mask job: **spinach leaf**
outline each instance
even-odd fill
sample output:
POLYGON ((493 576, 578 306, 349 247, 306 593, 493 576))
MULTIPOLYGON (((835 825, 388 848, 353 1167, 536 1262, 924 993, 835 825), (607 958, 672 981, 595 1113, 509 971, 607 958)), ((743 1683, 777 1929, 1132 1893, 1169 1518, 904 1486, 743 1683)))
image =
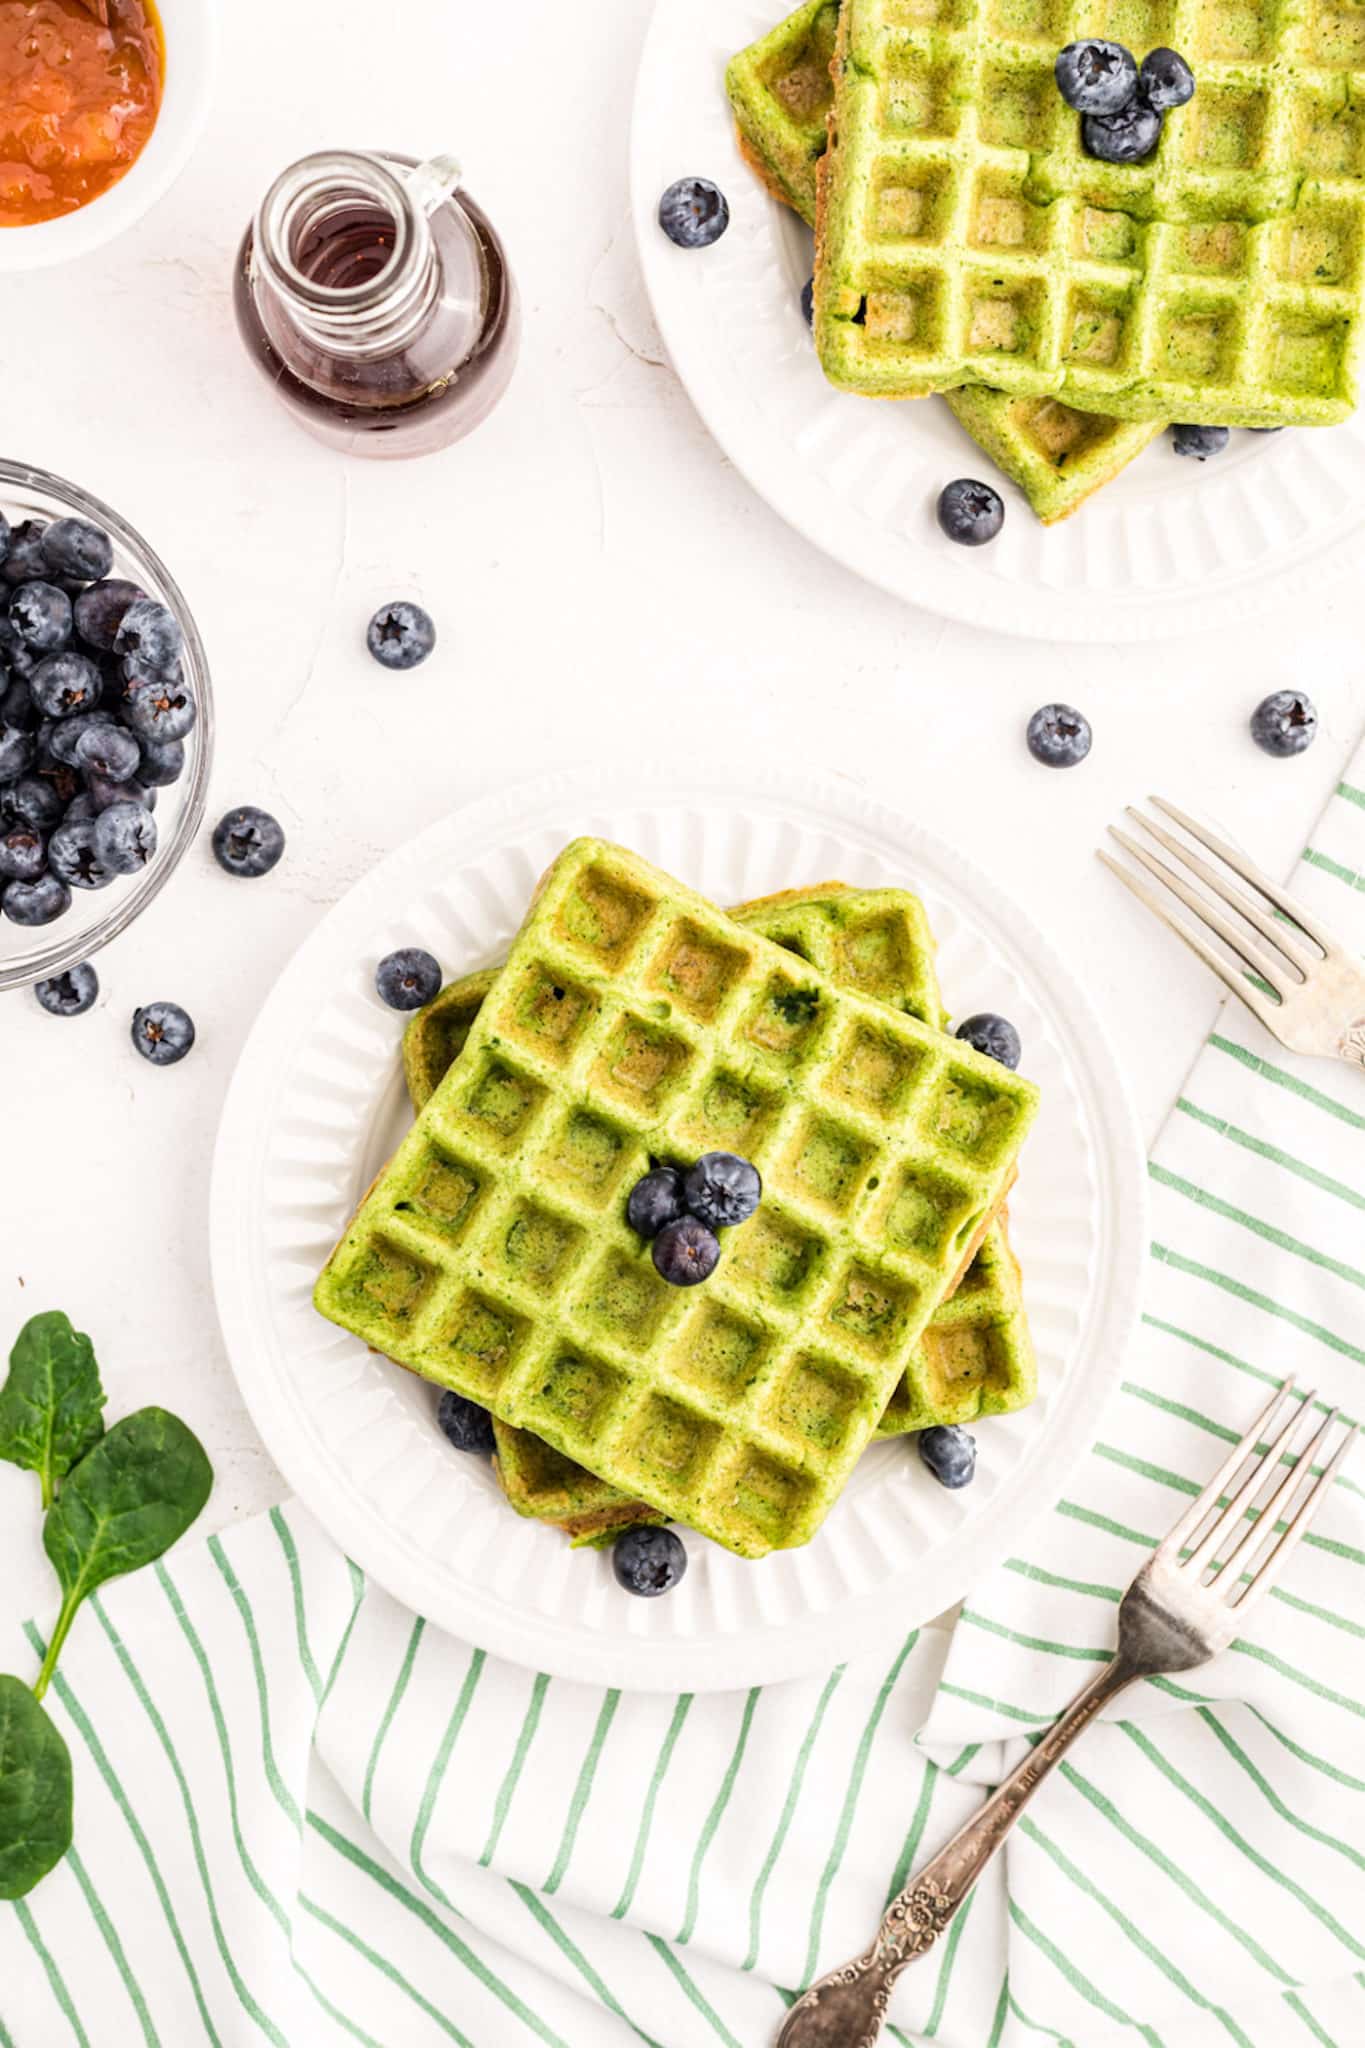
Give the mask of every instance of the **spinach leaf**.
POLYGON ((44 1509, 51 1505, 58 1482, 102 1435, 104 1396, 90 1338, 74 1330, 67 1316, 58 1310, 35 1315, 24 1325, 10 1353, 10 1373, 0 1393, 0 1457, 39 1474, 44 1509))
POLYGON ((71 1843, 73 1828, 72 1773, 70 1754, 61 1733, 31 1693, 17 1678, 0 1674, 0 1901, 24 1897, 64 1856, 71 1843))
POLYGON ((44 1521, 43 1544, 57 1574, 65 1598, 34 1691, 41 1698, 74 1617, 83 1599, 106 1581, 152 1563, 173 1545, 198 1516, 212 1489, 212 1470, 199 1440, 175 1415, 151 1406, 121 1420, 101 1438, 74 1469, 44 1521))

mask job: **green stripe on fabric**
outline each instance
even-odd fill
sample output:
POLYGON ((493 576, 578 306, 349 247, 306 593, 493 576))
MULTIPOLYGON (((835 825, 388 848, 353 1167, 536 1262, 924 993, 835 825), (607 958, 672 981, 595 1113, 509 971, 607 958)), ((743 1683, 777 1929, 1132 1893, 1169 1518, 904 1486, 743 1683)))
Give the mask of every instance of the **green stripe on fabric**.
POLYGON ((42 1939, 31 1911, 24 1898, 13 1901, 16 1917, 44 1971, 54 1998, 73 2031, 80 2048, 90 2048, 89 2040, 60 1971, 42 1939))
POLYGON ((1177 1100, 1176 1109, 1248 1152, 1286 1170, 1294 1176, 1358 1209, 1365 1209, 1365 1195, 1290 1154, 1244 1131, 1182 1097, 1177 1100))
POLYGON ((1365 1779, 1354 1776, 1327 1759, 1320 1757, 1304 1748, 1281 1730, 1259 1709, 1253 1706, 1249 1710, 1268 1734, 1298 1760, 1352 1791, 1365 1793, 1365 1779))
POLYGON ((672 1717, 654 1769, 644 1803, 629 1868, 620 1899, 612 1910, 611 1918, 622 1919, 632 1903, 642 1869, 658 1796, 669 1766, 680 1732, 692 1705, 694 1696, 688 1692, 678 1696, 672 1717))
POLYGON ((220 1919, 190 1788, 169 1732, 143 1681, 140 1672, 109 1617, 98 1592, 88 1600, 123 1671, 148 1718, 178 1786, 190 1838, 220 1959, 247 2015, 277 2048, 289 2048, 285 2037, 261 2007, 240 1975, 220 1919))
POLYGON ((1008 1559, 1004 1567, 1037 1583, 1078 1594, 1103 1599, 1118 1605, 1122 1596, 1119 1589, 1086 1581, 1076 1580, 1047 1570, 1020 1559, 1008 1559))
POLYGON ((120 1938, 95 1890, 84 1864, 74 1846, 67 1852, 66 1863, 75 1877, 136 2012, 148 2048, 159 2048, 159 2039, 140 1987, 130 1967, 120 1938))
POLYGON ((1365 809, 1365 792, 1342 780, 1337 786, 1335 794, 1339 797, 1365 809))
POLYGON ((961 1937, 977 1895, 975 1889, 969 1893, 952 1921, 944 1947, 935 1994, 930 2013, 923 2030, 924 2039, 931 2039, 935 2037, 942 2020, 954 1965, 961 1937))
POLYGON ((488 1838, 479 1860, 480 1866, 487 1867, 491 1862, 540 1719, 545 1696, 550 1680, 549 1673, 539 1673, 535 1679, 528 1706, 511 1760, 497 1794, 488 1838))
POLYGON ((661 2048, 659 2044, 632 2019, 606 1984, 595 1967, 571 1939, 543 1902, 529 1887, 514 1879, 509 1881, 511 1889, 527 1908, 542 1929, 578 1971, 599 2001, 625 2023, 648 2048, 661 2048))
POLYGON ((3 2015, 0 2015, 0 2048, 15 2048, 15 2045, 4 2024, 3 2015))
POLYGON ((1301 2000, 1293 1993, 1285 1993, 1284 2002, 1305 2024, 1318 2042, 1323 2044, 1323 2048, 1341 2048, 1340 2042, 1328 2035, 1301 2000))
MULTIPOLYGON (((1095 1443, 1092 1454, 1191 1498, 1196 1497, 1203 1489, 1198 1482, 1110 1445, 1095 1443)), ((1365 1566, 1365 1552, 1308 1529, 1301 1539, 1306 1546, 1322 1550, 1347 1562, 1365 1566)), ((1260 1509, 1248 1508, 1246 1517, 1254 1522, 1260 1519, 1260 1509)), ((1279 1461, 1288 1471, 1292 1461, 1282 1457, 1279 1461)), ((1287 1525, 1281 1517, 1274 1526, 1281 1531, 1287 1525)), ((1323 1467, 1314 1465, 1308 1470, 1320 1474, 1323 1467)), ((1155 1543, 1156 1539, 1142 1538, 1144 1542, 1155 1543)))
MULTIPOLYGON (((64 1674, 58 1671, 53 1678, 53 1690, 81 1738, 137 1845, 159 1901, 185 1971, 206 2035, 215 2048, 223 2048, 211 2021, 200 1983, 152 1847, 91 1723, 64 1674)), ((24 1623, 24 1633, 41 1660, 47 1645, 31 1622, 24 1623)))
MULTIPOLYGON (((1223 1443, 1232 1444, 1240 1442, 1241 1432, 1190 1406, 1131 1381, 1122 1381, 1121 1389, 1126 1395, 1203 1431, 1223 1443)), ((1338 1481, 1346 1491, 1365 1499, 1365 1488, 1341 1475, 1338 1481)), ((1325 1416, 1332 1411, 1326 1402, 1316 1398, 1311 1403, 1312 1410, 1325 1416)), ((1297 1461, 1286 1453, 1281 1453, 1277 1463, 1287 1470, 1297 1461)), ((1296 1391, 1294 1397, 1299 1401, 1301 1413, 1305 1406, 1304 1397, 1296 1391)), ((1342 1421, 1349 1424, 1354 1418, 1342 1414, 1342 1421)), ((1273 1375, 1265 1374, 1265 1380, 1274 1385, 1273 1375)))
POLYGON ((690 1869, 683 1925, 676 1939, 679 1946, 686 1945, 694 1930, 699 1909, 700 1876, 705 1859, 730 1799, 747 1745, 753 1719, 762 1688, 754 1686, 747 1696, 735 1745, 721 1783, 698 1838, 690 1869))
POLYGON ((302 1826, 302 1814, 279 1773, 273 1748, 267 1679, 253 1612, 249 1599, 224 1551, 219 1537, 215 1535, 208 1539, 208 1550, 225 1583, 240 1617, 246 1634, 256 1687, 261 1728, 263 1765, 267 1781, 277 1804, 298 1831, 302 1826))
POLYGON ((1355 1287, 1365 1289, 1365 1272, 1321 1251, 1182 1176, 1176 1174, 1154 1162, 1149 1162, 1149 1175, 1160 1185, 1183 1196, 1199 1208, 1235 1224, 1261 1240, 1300 1259, 1319 1270, 1327 1272, 1355 1287))
POLYGON ((978 1755, 982 1746, 980 1743, 974 1742, 966 1745, 951 1765, 946 1768, 945 1775, 951 1778, 957 1777, 978 1755))
POLYGON ((1022 2011, 1012 1991, 1008 1995, 1009 2009, 1021 2023, 1032 2031, 1045 2034, 1058 2044, 1058 2048, 1075 2048, 1075 2044, 1055 2029, 1031 2019, 1022 2011))
POLYGON ((486 1653, 480 1648, 472 1651, 462 1686, 427 1778, 412 1835, 409 1858, 412 1869, 427 1890, 451 1911, 455 1910, 441 1888, 425 1872, 422 1859, 425 1840, 452 1751, 470 1707, 485 1665, 486 1653))
MULTIPOLYGON (((301 1908, 340 1939, 401 1991, 422 2010, 461 2048, 475 2047, 448 2016, 428 2000, 394 1965, 364 1942, 362 1938, 319 1904, 301 1892, 298 1899, 301 1908)), ((368 2042, 369 2036, 360 2036, 368 2042)))
POLYGON ((324 1685, 319 1705, 319 1714, 326 1705, 344 1662, 354 1628, 366 1595, 366 1579, 358 1567, 349 1557, 345 1560, 350 1578, 353 1598, 352 1609, 324 1685))
POLYGON ((984 2048, 998 2048, 1009 2007, 1009 1987, 1008 1970, 1003 1977, 990 2034, 984 2048))
POLYGON ((1365 1718, 1365 1704, 1360 1699, 1337 1691, 1325 1685, 1310 1674, 1291 1665, 1260 1645, 1239 1639, 1230 1646, 1233 1653, 1247 1657, 1270 1668, 1286 1679, 1310 1692, 1316 1697, 1359 1718, 1365 1718))
POLYGON ((1217 1034, 1213 1034, 1207 1042, 1210 1046, 1231 1057, 1258 1075, 1339 1120, 1357 1129, 1365 1129, 1365 1115, 1347 1106, 1328 1094, 1217 1034))
POLYGON ((766 1889, 786 1838, 801 1794, 811 1753, 830 1701, 843 1678, 847 1666, 839 1665, 830 1673, 798 1751, 779 1820, 754 1886, 749 1907, 749 1948, 741 1967, 745 1972, 754 1968, 759 1951, 762 1904, 766 1889))
POLYGON ((646 1940, 671 1973, 693 2007, 708 2023, 726 2048, 743 2048, 743 2044, 738 2041, 686 1971, 667 1943, 653 1933, 647 1933, 646 1940))
POLYGON ((1211 1709, 1202 1707, 1196 1710, 1198 1718, 1208 1726, 1223 1748, 1251 1780, 1278 1816, 1299 1832, 1342 1855, 1359 1869, 1365 1872, 1365 1856, 1347 1843, 1314 1825, 1293 1812, 1211 1709))
POLYGON ((914 1859, 917 1855, 940 1772, 931 1760, 925 1759, 923 1776, 915 1810, 890 1880, 884 1902, 884 1909, 906 1886, 914 1859))
POLYGON ((1036 1651, 1074 1660, 1095 1663, 1108 1663, 1113 1661, 1114 1652, 1110 1650, 1081 1647, 1040 1638, 1011 1629, 1006 1625, 965 1608, 960 1619, 982 1630, 1036 1651))
POLYGON ((315 1700, 320 1703, 322 1692, 322 1681, 309 1646, 301 1574, 297 1550, 292 1533, 279 1506, 271 1509, 269 1518, 279 1540, 285 1559, 290 1580, 300 1661, 315 1700))
POLYGON ((834 1838, 818 1885, 812 1910, 803 1985, 809 1984, 814 1977, 828 1896, 843 1858, 875 1737, 888 1701, 901 1670, 918 1638, 918 1629, 910 1632, 883 1680, 859 1741, 834 1838))
POLYGON ((569 2048, 567 2044, 518 1997, 421 1898, 407 1889, 357 1846, 311 1808, 306 1815, 308 1825, 352 1865, 361 1870, 432 1932, 483 1986, 551 2048, 569 2048))
POLYGON ((945 1681, 940 1681, 939 1691, 1008 1718, 1039 1727, 1045 1727, 1056 1718, 1055 1711, 1047 1710, 1036 1712, 1028 1711, 970 1689, 945 1681))
POLYGON ((1317 1323, 1230 1276, 1185 1257, 1155 1240, 1150 1247, 1151 1256, 1187 1276, 1205 1281, 1251 1306, 1301 1331, 1335 1352, 1358 1363, 1365 1363, 1365 1351, 1317 1323))
POLYGON ((1304 850, 1302 857, 1306 864, 1329 875, 1351 889, 1365 891, 1365 878, 1355 871, 1309 845, 1304 850))
POLYGON ((371 1821, 371 1805, 375 1775, 381 1751, 408 1684, 416 1656, 426 1625, 425 1618, 418 1617, 413 1624, 398 1675, 378 1727, 367 1763, 362 1792, 362 1811, 367 1822, 371 1821))
POLYGON ((1100 1513, 1073 1502, 1064 1500, 1057 1502, 1055 1512, 1069 1519, 1073 1519, 1122 1540, 1151 1550, 1159 1539, 1134 1530, 1100 1513))
POLYGON ((555 1862, 542 1890, 552 1895, 558 1888, 569 1867, 580 1823, 588 1802, 600 1756, 621 1698, 620 1689, 610 1689, 605 1696, 575 1786, 555 1862))
POLYGON ((1096 1988, 1085 1975, 1025 1913, 1013 1899, 1006 1904, 1010 1919, 1054 1966, 1072 1987, 1094 2007, 1119 2024, 1135 2027, 1152 2048, 1162 2048, 1159 2038, 1150 2027, 1134 2020, 1096 1988))

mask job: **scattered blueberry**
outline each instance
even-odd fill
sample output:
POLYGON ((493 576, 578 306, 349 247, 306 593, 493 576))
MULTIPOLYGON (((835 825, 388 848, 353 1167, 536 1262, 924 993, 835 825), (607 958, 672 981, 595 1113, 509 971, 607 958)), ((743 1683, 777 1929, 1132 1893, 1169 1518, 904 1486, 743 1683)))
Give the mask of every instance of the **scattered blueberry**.
POLYGON ((15 924, 26 927, 44 926, 65 914, 72 902, 70 890, 58 877, 49 872, 30 883, 12 881, 6 885, 0 900, 0 909, 15 924))
POLYGON ((644 1239, 652 1239, 667 1225, 684 1215, 683 1178, 678 1169, 668 1166, 653 1167, 635 1184, 627 1200, 626 1215, 628 1225, 644 1239))
POLYGON ((729 225, 729 208, 723 193, 712 181, 697 176, 677 180, 664 192, 659 203, 658 218, 663 230, 677 246, 688 249, 706 247, 718 240, 729 225))
POLYGON ((60 797, 47 782, 36 776, 24 776, 0 794, 0 808, 15 822, 27 823, 45 831, 61 820, 64 807, 60 797))
POLYGON ((42 714, 59 719, 94 707, 99 701, 103 688, 103 677, 98 665, 89 657, 70 648, 44 656, 34 667, 28 685, 32 700, 42 714))
POLYGON ((1256 708, 1250 722, 1252 736, 1258 746, 1274 756, 1283 758, 1297 755, 1306 750, 1316 736, 1318 717, 1315 707, 1307 696, 1297 691, 1285 690, 1268 695, 1256 708))
POLYGON ((438 1424, 449 1442, 458 1450, 486 1455, 492 1453, 495 1447, 491 1418, 487 1410, 452 1390, 446 1390, 441 1395, 437 1414, 438 1424))
POLYGON ((813 326, 814 277, 812 276, 802 288, 800 299, 802 313, 808 327, 813 326))
MULTIPOLYGON (((126 782, 134 778, 141 759, 141 749, 135 736, 123 728, 108 722, 87 727, 77 736, 72 750, 74 763, 92 777, 99 777, 114 783, 126 782)), ((52 657, 59 661, 67 657, 52 657)))
POLYGON ((951 481, 942 491, 937 502, 936 515, 940 528, 951 540, 966 546, 980 546, 994 539, 1003 526, 1005 511, 1003 499, 991 485, 964 478, 951 481))
POLYGON ((366 636, 368 650, 377 662, 393 671, 409 671, 424 662, 435 646, 436 630, 430 615, 421 607, 405 601, 395 601, 381 607, 370 620, 366 636))
POLYGON ((95 819, 83 817, 73 820, 69 806, 66 819, 52 834, 48 844, 47 855, 49 868, 57 878, 71 887, 92 890, 102 889, 112 881, 114 873, 97 848, 95 819))
POLYGON ((135 801, 125 800, 114 803, 99 813, 93 825, 95 853, 99 862, 113 874, 132 874, 141 871, 155 855, 158 836, 156 822, 150 811, 135 801))
POLYGON ((1055 768, 1067 768, 1083 762, 1091 749, 1092 735, 1090 725, 1083 715, 1070 706, 1056 703, 1039 708, 1030 719, 1027 729, 1027 744, 1035 759, 1044 765, 1055 768))
POLYGON ((1162 131, 1162 116, 1136 99, 1129 105, 1114 113, 1084 115, 1082 122, 1082 140, 1086 152, 1097 160, 1114 164, 1135 164, 1147 161, 1156 150, 1162 131))
POLYGON ((1228 427, 1191 424, 1175 424, 1171 428, 1173 451, 1180 456, 1193 458, 1201 462, 1222 452, 1227 447, 1230 436, 1228 427))
POLYGON ((0 835, 0 880, 15 880, 28 883, 37 880, 46 868, 46 846, 43 833, 30 824, 16 823, 7 827, 0 835))
POLYGON ((1193 73, 1184 58, 1170 48, 1160 47, 1149 52, 1142 62, 1138 79, 1138 94, 1146 105, 1158 113, 1164 113, 1185 105, 1194 96, 1195 84, 1193 73))
POLYGON ((160 745, 184 738, 194 726, 197 712, 193 697, 184 681, 152 676, 143 676, 128 683, 123 696, 123 719, 128 728, 141 740, 160 745))
POLYGON ((1125 47, 1113 41, 1091 40, 1072 43, 1062 50, 1055 61, 1056 84, 1068 106, 1085 115, 1107 115, 1120 112, 1133 101, 1139 77, 1137 61, 1125 47))
POLYGON ((391 1007, 401 1011, 417 1010, 432 1000, 441 987, 441 969, 435 958, 422 948, 404 948, 387 955, 379 962, 375 976, 375 986, 382 1000, 391 1007))
POLYGON ((168 786, 177 781, 183 772, 185 760, 184 746, 180 741, 145 741, 141 741, 141 752, 137 778, 145 787, 154 788, 168 786))
POLYGON ((976 1440, 961 1425, 940 1425, 921 1430, 916 1437, 921 1458, 935 1479, 946 1488, 957 1489, 968 1485, 974 1477, 976 1458, 976 1440))
POLYGON ((40 551, 46 567, 53 575, 83 582, 91 582, 107 575, 112 565, 113 549, 108 533, 89 522, 75 517, 62 517, 48 526, 40 541, 40 551))
POLYGON ((681 1540, 674 1531, 666 1527, 645 1525, 628 1529, 617 1538, 613 1548, 613 1568, 618 1584, 626 1591, 642 1597, 657 1597, 673 1589, 685 1575, 688 1555, 681 1540))
POLYGON ((653 1241, 653 1263, 660 1276, 671 1285, 691 1286, 707 1280, 715 1268, 720 1256, 719 1241, 707 1225, 695 1217, 686 1215, 663 1227, 653 1241))
POLYGON ((187 1055, 195 1041, 195 1026, 183 1007, 172 1002, 160 1001, 138 1008, 134 1013, 131 1030, 132 1041, 137 1051, 153 1065, 167 1066, 177 1063, 187 1055))
POLYGON ((114 651, 125 657, 132 657, 141 668, 159 672, 166 671, 179 659, 183 646, 183 635, 179 623, 167 607, 146 596, 138 596, 123 611, 113 642, 114 651))
POLYGON ((978 1013, 964 1020, 956 1029, 956 1038, 969 1044, 977 1051, 1012 1070, 1017 1069, 1022 1053, 1020 1037, 1015 1027, 1006 1018, 994 1013, 978 1013))
POLYGON ((75 631, 85 644, 101 652, 112 652, 119 628, 131 603, 146 596, 137 585, 122 579, 104 579, 76 596, 73 607, 75 631))
POLYGON ((0 576, 14 586, 41 579, 46 575, 46 565, 42 551, 42 542, 46 529, 46 522, 27 520, 12 529, 9 548, 0 571, 0 576))
POLYGON ((703 1155, 685 1174, 683 1184, 683 1201, 688 1214, 712 1230, 742 1224, 754 1214, 761 1198, 762 1184, 758 1171, 749 1161, 732 1154, 718 1151, 703 1155))
POLYGON ((270 872, 280 859, 285 847, 285 835, 277 820, 270 814, 254 806, 243 806, 226 814, 214 829, 211 842, 214 856, 227 873, 246 879, 260 878, 270 872))
POLYGON ((34 580, 21 585, 10 600, 8 617, 24 645, 38 653, 55 652, 66 646, 71 636, 73 618, 71 600, 64 591, 49 582, 34 580))
POLYGON ((63 1017, 78 1016, 89 1010, 98 997, 99 985, 95 969, 88 963, 80 963, 63 973, 36 983, 34 991, 37 1001, 50 1014, 63 1017))
POLYGON ((20 778, 34 760, 36 751, 34 736, 20 727, 9 725, 0 720, 0 785, 20 778))

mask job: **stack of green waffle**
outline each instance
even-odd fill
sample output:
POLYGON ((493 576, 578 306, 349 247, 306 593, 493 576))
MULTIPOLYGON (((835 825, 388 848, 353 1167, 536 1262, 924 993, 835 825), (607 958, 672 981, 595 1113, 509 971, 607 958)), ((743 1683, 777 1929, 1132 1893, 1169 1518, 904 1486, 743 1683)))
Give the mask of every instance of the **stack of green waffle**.
POLYGON ((1332 424, 1354 408, 1362 334, 1362 204, 1365 200, 1365 9, 1355 0, 1328 5, 1206 0, 843 0, 812 0, 731 62, 726 80, 746 154, 773 190, 817 229, 814 337, 825 374, 841 388, 884 398, 944 393, 962 422, 1048 522, 1062 517, 1136 455, 1168 420, 1254 426, 1332 424), (1159 148, 1146 164, 1115 166, 1089 156, 1052 76, 1058 50, 1082 36, 1110 36, 1141 54, 1159 44, 1178 48, 1195 69, 1195 100, 1167 118, 1159 148))
POLYGON ((625 850, 589 839, 568 847, 543 882, 505 968, 453 983, 409 1028, 404 1061, 418 1121, 350 1225, 316 1288, 320 1310, 402 1364, 489 1407, 495 1419, 499 1472, 514 1507, 586 1539, 647 1518, 680 1520, 747 1557, 810 1540, 871 1438, 1021 1407, 1033 1394, 1033 1361, 1002 1209, 1036 1099, 1029 1084, 944 1035, 931 938, 919 903, 902 892, 821 888, 767 900, 729 917, 625 850), (758 1215, 726 1235, 720 1267, 700 1288, 669 1288, 624 1220, 626 1194, 654 1156, 686 1161, 709 1149, 737 1149, 759 1166, 765 1189, 758 1215))

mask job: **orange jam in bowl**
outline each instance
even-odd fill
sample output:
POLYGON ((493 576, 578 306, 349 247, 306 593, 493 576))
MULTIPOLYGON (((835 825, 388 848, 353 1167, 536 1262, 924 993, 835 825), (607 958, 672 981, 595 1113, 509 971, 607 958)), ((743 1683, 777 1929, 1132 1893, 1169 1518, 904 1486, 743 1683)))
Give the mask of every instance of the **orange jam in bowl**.
POLYGON ((153 130, 160 106, 165 65, 163 34, 152 0, 108 0, 109 25, 105 28, 81 0, 0 0, 0 229, 57 219, 86 205, 118 181, 141 154, 153 130))

